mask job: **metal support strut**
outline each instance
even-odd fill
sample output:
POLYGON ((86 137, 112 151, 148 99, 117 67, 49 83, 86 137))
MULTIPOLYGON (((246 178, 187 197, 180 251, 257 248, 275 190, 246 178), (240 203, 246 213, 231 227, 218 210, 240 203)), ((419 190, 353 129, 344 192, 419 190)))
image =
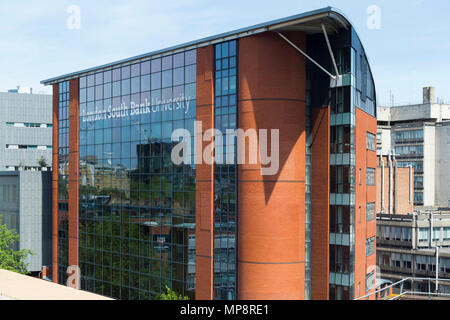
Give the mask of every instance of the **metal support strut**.
POLYGON ((309 56, 303 51, 299 48, 281 33, 277 32, 277 34, 281 37, 298 51, 301 53, 308 59, 323 71, 334 80, 338 79, 337 78, 329 72, 313 59, 309 56))

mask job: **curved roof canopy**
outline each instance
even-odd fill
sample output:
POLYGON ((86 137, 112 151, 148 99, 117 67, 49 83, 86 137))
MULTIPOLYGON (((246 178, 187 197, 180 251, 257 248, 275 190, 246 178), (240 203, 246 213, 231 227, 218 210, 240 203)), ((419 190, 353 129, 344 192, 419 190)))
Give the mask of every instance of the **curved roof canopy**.
POLYGON ((309 34, 323 33, 321 25, 323 24, 329 34, 337 33, 340 28, 348 29, 351 25, 349 20, 340 10, 330 7, 324 8, 292 16, 267 22, 260 24, 213 36, 190 42, 160 50, 118 61, 104 65, 80 71, 41 81, 42 84, 49 85, 91 74, 102 70, 105 71, 113 68, 127 65, 151 59, 205 46, 248 36, 269 31, 279 32, 288 31, 300 31, 309 34))

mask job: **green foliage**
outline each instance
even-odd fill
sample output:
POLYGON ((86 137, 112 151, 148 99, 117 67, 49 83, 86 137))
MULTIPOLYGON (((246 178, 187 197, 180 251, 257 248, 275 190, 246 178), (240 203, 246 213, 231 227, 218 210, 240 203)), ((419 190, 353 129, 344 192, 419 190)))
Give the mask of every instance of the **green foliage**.
POLYGON ((39 166, 42 168, 48 167, 48 165, 45 158, 42 156, 38 161, 39 166))
POLYGON ((0 215, 0 269, 11 271, 23 274, 28 274, 27 268, 28 264, 24 262, 28 255, 33 255, 33 252, 29 250, 25 249, 20 251, 16 251, 12 249, 12 248, 19 236, 14 230, 9 230, 6 225, 2 224, 1 217, 0 215))
POLYGON ((167 293, 162 293, 160 297, 160 300, 189 300, 189 299, 186 295, 184 298, 181 294, 179 295, 175 292, 171 290, 167 285, 166 288, 167 293))

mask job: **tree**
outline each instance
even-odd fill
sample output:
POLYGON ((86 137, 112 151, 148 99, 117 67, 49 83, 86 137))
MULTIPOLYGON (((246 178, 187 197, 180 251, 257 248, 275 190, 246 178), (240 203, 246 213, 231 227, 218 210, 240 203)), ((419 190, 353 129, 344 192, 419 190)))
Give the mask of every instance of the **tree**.
POLYGON ((0 215, 0 269, 7 270, 23 274, 28 274, 27 268, 28 264, 24 262, 28 256, 35 254, 31 251, 26 249, 19 251, 14 251, 13 246, 18 239, 19 239, 19 235, 13 230, 9 230, 5 224, 2 224, 2 218, 0 215))
POLYGON ((184 298, 181 294, 179 295, 175 292, 171 290, 167 285, 166 288, 167 293, 162 293, 160 297, 160 300, 189 300, 189 299, 186 295, 184 298))
POLYGON ((41 168, 45 168, 48 167, 46 160, 42 155, 39 161, 38 159, 38 163, 41 168))

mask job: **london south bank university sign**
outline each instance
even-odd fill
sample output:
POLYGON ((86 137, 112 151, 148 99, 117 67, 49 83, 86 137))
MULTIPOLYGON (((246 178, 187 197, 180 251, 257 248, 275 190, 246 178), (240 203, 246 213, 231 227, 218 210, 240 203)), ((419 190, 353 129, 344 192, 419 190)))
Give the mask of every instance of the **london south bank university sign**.
POLYGON ((80 117, 83 122, 94 122, 107 119, 123 118, 153 113, 164 112, 176 110, 184 110, 185 114, 188 113, 192 101, 191 97, 180 96, 182 97, 164 100, 158 100, 150 102, 147 98, 144 103, 137 104, 132 100, 128 106, 124 101, 120 106, 113 107, 115 106, 110 105, 104 108, 100 108, 96 107, 95 111, 80 110, 80 117))

